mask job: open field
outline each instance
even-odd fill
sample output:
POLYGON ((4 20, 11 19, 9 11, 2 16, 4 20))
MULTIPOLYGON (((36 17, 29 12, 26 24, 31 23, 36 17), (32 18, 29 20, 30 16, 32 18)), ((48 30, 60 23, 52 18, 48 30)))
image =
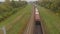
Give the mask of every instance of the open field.
POLYGON ((52 11, 42 7, 39 8, 41 18, 45 21, 41 23, 45 24, 44 25, 46 34, 60 34, 60 17, 59 17, 53 13, 52 12, 52 11))
POLYGON ((5 26, 7 31, 7 34, 17 34, 17 33, 21 34, 23 31, 25 27, 28 22, 29 19, 31 15, 31 9, 32 11, 31 6, 32 5, 29 6, 28 4, 26 7, 20 10, 18 10, 18 12, 10 17, 6 20, 0 24, 0 28, 1 27, 5 26))

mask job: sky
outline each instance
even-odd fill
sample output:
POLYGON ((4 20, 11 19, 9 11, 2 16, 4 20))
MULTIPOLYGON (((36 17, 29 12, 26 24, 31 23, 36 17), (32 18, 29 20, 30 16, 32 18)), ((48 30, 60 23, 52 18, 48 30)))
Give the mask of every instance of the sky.
POLYGON ((28 1, 38 1, 36 0, 25 0, 28 1))
MULTIPOLYGON (((25 0, 29 2, 29 1, 37 1, 37 0, 25 0)), ((0 2, 4 2, 5 0, 0 0, 0 2)), ((16 1, 16 0, 15 0, 16 1)), ((17 1, 18 1, 18 0, 17 1)))
POLYGON ((0 0, 0 2, 4 2, 4 0, 0 0))

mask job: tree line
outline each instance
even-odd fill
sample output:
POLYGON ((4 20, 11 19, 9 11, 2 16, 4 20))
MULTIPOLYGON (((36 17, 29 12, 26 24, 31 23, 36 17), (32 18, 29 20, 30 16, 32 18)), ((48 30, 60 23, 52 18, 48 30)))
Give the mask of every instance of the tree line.
POLYGON ((0 22, 1 22, 7 18, 14 14, 19 10, 21 9, 19 8, 22 8, 26 6, 27 4, 27 2, 25 1, 10 1, 12 2, 7 3, 9 2, 0 2, 0 22))
POLYGON ((56 13, 60 14, 60 0, 42 0, 41 2, 39 1, 36 3, 39 5, 46 8, 51 10, 55 13, 56 13))

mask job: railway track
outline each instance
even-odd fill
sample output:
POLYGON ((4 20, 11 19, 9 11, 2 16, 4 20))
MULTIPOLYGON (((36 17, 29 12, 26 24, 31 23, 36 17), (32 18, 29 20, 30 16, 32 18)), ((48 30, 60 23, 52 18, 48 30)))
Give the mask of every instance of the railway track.
POLYGON ((41 21, 36 21, 35 24, 34 30, 34 34, 43 34, 42 29, 40 22, 41 21))
POLYGON ((38 9, 35 5, 34 8, 35 9, 34 12, 34 24, 35 22, 34 27, 34 34, 43 34, 41 23, 39 13, 38 9))
POLYGON ((30 20, 30 24, 29 22, 30 25, 26 25, 28 26, 24 33, 25 34, 43 34, 42 26, 41 23, 39 13, 38 9, 34 4, 33 8, 33 12, 32 17, 34 17, 30 20), (33 21, 32 23, 31 21, 32 19, 33 21))

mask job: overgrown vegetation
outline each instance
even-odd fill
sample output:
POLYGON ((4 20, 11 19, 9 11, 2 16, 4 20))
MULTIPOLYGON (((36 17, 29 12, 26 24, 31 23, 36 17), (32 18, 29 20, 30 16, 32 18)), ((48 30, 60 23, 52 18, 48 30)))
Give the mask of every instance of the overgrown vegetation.
POLYGON ((55 13, 59 13, 60 15, 60 0, 50 0, 52 1, 48 0, 43 0, 40 2, 39 0, 38 5, 39 5, 46 8, 51 10, 55 13))
POLYGON ((0 5, 0 22, 4 20, 13 14, 14 14, 21 8, 26 6, 27 4, 27 2, 23 1, 13 1, 8 3, 4 2, 1 2, 0 5))
POLYGON ((45 34, 60 34, 60 17, 55 15, 55 14, 51 12, 52 11, 43 7, 39 7, 40 15, 42 20, 44 31, 45 29, 44 33, 45 31, 45 34))
MULTIPOLYGON (((20 8, 18 8, 17 13, 14 14, 5 20, 8 19, 0 23, 0 28, 2 28, 4 25, 6 30, 6 34, 23 34, 24 29, 26 28, 27 24, 31 16, 31 13, 32 11, 29 11, 32 10, 32 5, 25 5, 25 7, 23 6, 23 9, 20 10, 20 8), (26 17, 28 17, 26 18, 26 17)), ((3 30, 1 29, 0 31, 3 30)), ((15 10, 15 9, 14 9, 15 10)), ((3 33, 3 32, 2 32, 3 33)), ((1 33, 0 33, 1 34, 1 33)))

